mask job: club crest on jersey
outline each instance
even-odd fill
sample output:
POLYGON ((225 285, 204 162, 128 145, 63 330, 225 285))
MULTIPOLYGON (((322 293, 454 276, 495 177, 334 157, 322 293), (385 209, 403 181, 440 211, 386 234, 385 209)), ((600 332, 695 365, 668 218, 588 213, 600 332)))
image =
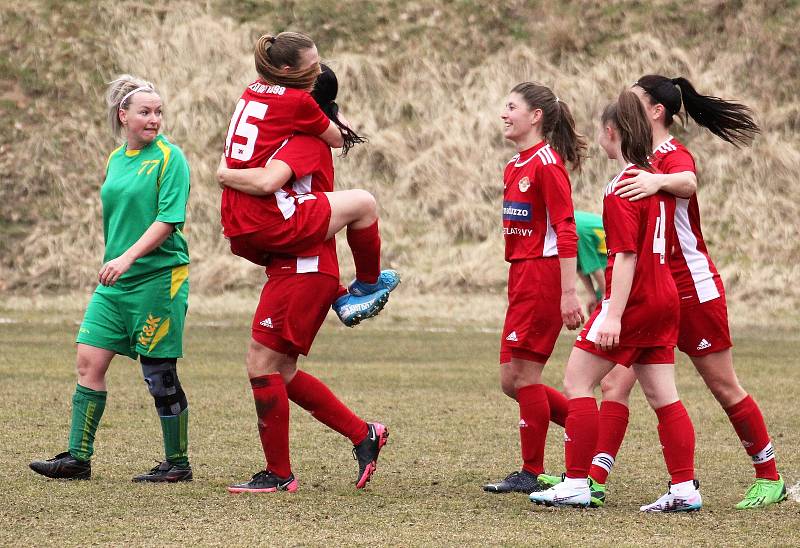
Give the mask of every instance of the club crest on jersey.
POLYGON ((522 202, 504 201, 503 204, 503 220, 523 222, 531 222, 531 203, 522 202))
POLYGON ((530 187, 530 182, 529 178, 526 176, 519 180, 518 185, 520 191, 524 193, 528 191, 530 187))

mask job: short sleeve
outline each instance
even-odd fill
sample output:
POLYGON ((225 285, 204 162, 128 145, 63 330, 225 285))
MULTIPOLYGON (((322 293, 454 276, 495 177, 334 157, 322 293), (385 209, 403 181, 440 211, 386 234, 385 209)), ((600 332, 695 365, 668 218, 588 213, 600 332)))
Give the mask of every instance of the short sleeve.
POLYGON ((543 199, 548 212, 550 225, 553 226, 567 219, 574 218, 574 211, 571 193, 571 187, 569 179, 563 167, 556 164, 540 165, 537 175, 538 180, 540 181, 543 195, 543 199))
POLYGON ((622 252, 637 252, 639 206, 637 202, 633 202, 619 197, 611 192, 604 199, 603 223, 606 230, 606 244, 609 256, 622 252))
POLYGON ((164 164, 158 180, 158 212, 155 220, 172 224, 182 224, 185 220, 186 208, 190 187, 190 179, 188 163, 179 147, 171 146, 166 149, 164 156, 164 164))
POLYGON ((696 168, 694 160, 690 152, 683 148, 678 148, 678 149, 667 154, 659 166, 659 170, 665 174, 679 173, 688 171, 696 174, 696 168))
POLYGON ((287 164, 292 170, 296 179, 299 179, 320 169, 321 154, 320 153, 320 145, 321 141, 316 137, 312 137, 301 135, 291 138, 276 154, 273 158, 287 164))
POLYGON ((321 135, 329 126, 331 122, 329 118, 324 114, 314 99, 307 93, 303 93, 300 97, 294 123, 297 132, 315 136, 321 135))

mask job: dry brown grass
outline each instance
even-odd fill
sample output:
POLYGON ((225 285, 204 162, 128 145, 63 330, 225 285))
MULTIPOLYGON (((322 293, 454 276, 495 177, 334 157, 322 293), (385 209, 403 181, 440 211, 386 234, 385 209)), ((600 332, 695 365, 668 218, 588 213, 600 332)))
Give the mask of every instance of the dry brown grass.
MULTIPOLYGON (((219 193, 212 176, 234 100, 252 77, 251 44, 259 32, 287 28, 309 31, 340 76, 342 109, 371 141, 336 163, 339 188, 364 187, 376 194, 381 204, 386 263, 403 271, 407 287, 422 293, 453 291, 501 293, 505 280, 499 220, 501 166, 514 152, 500 136, 499 112, 507 90, 518 81, 533 79, 549 85, 569 104, 583 133, 594 137, 597 113, 620 89, 644 72, 687 75, 700 90, 740 100, 754 107, 765 132, 751 149, 737 150, 690 125, 676 131, 699 158, 700 196, 706 234, 735 306, 748 311, 748 322, 797 317, 800 246, 797 236, 800 103, 794 93, 800 60, 790 26, 800 13, 797 2, 671 2, 568 2, 555 5, 516 1, 499 4, 474 2, 243 2, 230 9, 220 2, 172 2, 157 10, 148 4, 72 3, 58 16, 47 1, 28 8, 0 7, 5 32, 0 45, 10 58, 0 74, 0 109, 14 121, 2 138, 0 288, 21 292, 90 287, 103 250, 97 188, 106 152, 114 146, 102 123, 102 82, 123 71, 144 75, 160 85, 167 109, 166 133, 187 152, 193 175, 189 225, 195 292, 252 287, 261 279, 258 271, 230 255, 217 223, 219 193)), ((616 171, 595 146, 583 172, 572 177, 577 208, 600 210, 599 188, 616 171)), ((340 242, 345 276, 353 272, 346 249, 340 242)))

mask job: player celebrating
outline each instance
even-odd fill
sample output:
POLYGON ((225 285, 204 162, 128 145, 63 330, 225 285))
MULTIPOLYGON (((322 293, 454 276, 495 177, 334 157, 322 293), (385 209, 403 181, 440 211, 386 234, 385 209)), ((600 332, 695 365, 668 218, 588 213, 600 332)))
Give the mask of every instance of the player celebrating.
POLYGON ((512 473, 503 480, 485 485, 483 490, 496 493, 519 492, 529 493, 539 488, 537 476, 542 473, 547 428, 550 420, 562 425, 566 409, 566 398, 556 390, 541 383, 542 371, 553 349, 563 322, 570 330, 579 326, 584 320, 575 287, 576 267, 576 235, 570 181, 561 157, 578 169, 586 146, 585 139, 575 131, 574 122, 568 107, 545 86, 525 82, 517 85, 510 91, 502 117, 505 124, 504 137, 514 143, 518 152, 506 166, 504 174, 503 229, 505 237, 505 258, 509 262, 508 305, 500 349, 500 381, 503 392, 518 402, 520 418, 519 427, 523 465, 521 470, 512 473))
POLYGON ((578 276, 584 284, 588 294, 586 305, 587 311, 590 315, 603 298, 604 276, 604 271, 607 261, 607 254, 604 229, 602 223, 602 217, 593 213, 581 211, 575 211, 575 221, 578 238, 577 257, 578 276))
MULTIPOLYGON (((266 469, 255 474, 249 481, 229 486, 231 493, 254 492, 296 491, 298 485, 290 467, 288 431, 290 399, 311 413, 318 420, 351 440, 359 466, 356 488, 364 488, 375 470, 379 453, 388 438, 388 429, 380 423, 367 423, 348 408, 317 378, 297 368, 298 354, 307 355, 329 307, 338 295, 347 292, 340 285, 335 239, 331 237, 320 243, 320 254, 315 257, 297 257, 286 255, 273 255, 267 265, 268 281, 265 285, 252 323, 252 338, 247 358, 247 367, 256 404, 260 436, 266 460, 266 469)), ((319 198, 320 194, 333 191, 333 162, 329 146, 315 136, 299 135, 290 139, 275 155, 266 168, 234 170, 241 189, 248 190, 247 176, 274 180, 286 173, 284 183, 293 178, 292 189, 295 193, 311 191, 311 194, 298 194, 296 216, 307 219, 324 218, 328 202, 319 198)), ((325 112, 344 129, 345 149, 362 140, 340 120, 335 100, 337 88, 335 73, 325 66, 314 94, 325 112)), ((298 226, 299 238, 319 233, 314 222, 298 226)))
POLYGON ((99 282, 86 311, 77 336, 77 384, 73 399, 72 417, 68 451, 46 461, 34 461, 29 466, 36 472, 51 478, 89 479, 95 434, 104 411, 107 396, 105 374, 115 353, 141 360, 142 371, 161 421, 166 460, 147 473, 134 477, 133 481, 172 482, 192 480, 192 472, 188 459, 188 403, 177 374, 176 361, 182 355, 182 335, 188 295, 188 247, 182 232, 190 186, 188 165, 181 149, 159 134, 162 121, 162 101, 153 84, 129 75, 123 75, 111 82, 106 96, 109 120, 114 135, 124 134, 126 142, 111 153, 106 164, 105 180, 101 188, 105 246, 104 263, 99 273, 99 282))
MULTIPOLYGON (((678 241, 671 259, 672 273, 680 294, 681 318, 678 348, 689 356, 704 381, 726 413, 754 466, 756 479, 736 508, 743 509, 763 507, 780 502, 787 497, 783 478, 778 474, 773 449, 764 419, 756 402, 741 386, 734 370, 723 282, 710 256, 702 234, 697 196, 694 159, 684 145, 670 135, 669 130, 682 105, 695 121, 722 139, 735 145, 748 145, 759 129, 746 106, 699 94, 688 80, 681 78, 670 79, 657 74, 641 77, 632 88, 644 105, 653 130, 653 164, 662 174, 635 171, 616 191, 623 199, 640 200, 660 190, 677 195, 676 225, 678 241)), ((600 414, 601 427, 597 450, 590 474, 602 490, 624 436, 627 425, 629 395, 636 379, 623 368, 616 368, 603 382, 603 402, 600 414)))
MULTIPOLYGON (((263 195, 248 194, 231 185, 225 185, 222 197, 221 217, 225 235, 229 238, 232 252, 257 264, 266 265, 270 253, 286 253, 302 257, 318 257, 319 251, 318 234, 333 234, 344 227, 348 227, 347 237, 356 265, 356 279, 348 293, 335 306, 345 325, 352 325, 379 312, 388 298, 388 293, 398 285, 399 277, 395 271, 380 271, 380 238, 376 203, 372 195, 362 190, 352 190, 317 198, 330 203, 328 218, 291 219, 295 211, 295 197, 274 188, 263 195), (306 234, 306 239, 298 239, 299 223, 314 222, 319 231, 306 234), (281 211, 282 217, 271 214, 275 206, 281 211)), ((340 127, 325 115, 309 93, 320 71, 319 55, 313 41, 302 33, 284 32, 276 36, 262 35, 255 45, 255 65, 260 78, 247 87, 238 102, 231 120, 225 144, 225 160, 228 168, 235 169, 263 167, 289 137, 297 133, 318 136, 329 145, 339 149, 344 142, 340 127)))
POLYGON ((630 202, 613 193, 631 167, 647 171, 652 132, 643 107, 634 92, 622 91, 617 102, 608 106, 602 114, 599 143, 610 158, 618 161, 622 170, 605 189, 603 218, 609 255, 605 299, 595 311, 578 337, 568 362, 564 382, 565 393, 570 398, 565 430, 566 475, 563 481, 544 491, 531 493, 530 498, 534 503, 559 506, 589 506, 591 497, 588 477, 599 429, 599 414, 593 391, 616 363, 631 367, 659 421, 658 432, 671 482, 668 492, 652 504, 640 507, 645 512, 674 512, 699 510, 703 504, 694 475, 694 432, 692 423, 678 396, 674 380, 674 349, 678 335, 679 309, 678 294, 669 269, 668 254, 673 245, 675 200, 671 194, 660 193, 636 202, 630 202))

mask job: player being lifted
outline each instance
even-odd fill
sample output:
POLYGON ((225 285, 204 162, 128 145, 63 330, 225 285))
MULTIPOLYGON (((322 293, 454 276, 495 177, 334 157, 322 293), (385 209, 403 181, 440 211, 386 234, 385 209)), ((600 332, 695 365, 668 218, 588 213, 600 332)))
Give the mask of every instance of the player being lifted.
MULTIPOLYGON (((319 215, 312 219, 295 218, 297 199, 293 194, 267 184, 258 194, 246 193, 230 185, 225 185, 222 196, 221 218, 225 236, 229 238, 232 252, 260 265, 265 265, 270 254, 277 253, 306 257, 318 256, 320 243, 347 226, 347 238, 356 265, 356 279, 350 284, 349 291, 332 305, 345 325, 352 326, 380 311, 399 282, 399 275, 393 270, 380 270, 381 245, 376 202, 371 194, 363 190, 351 190, 319 194, 318 199, 328 203, 329 207, 319 209, 319 215), (310 233, 303 227, 303 237, 298 236, 303 224, 312 221, 317 230, 310 233), (272 214, 274 204, 283 213, 282 219, 272 214)), ((276 36, 262 35, 255 45, 255 66, 260 77, 247 87, 238 101, 227 132, 224 161, 229 169, 261 168, 292 135, 300 133, 317 136, 333 148, 341 148, 345 141, 339 126, 325 115, 310 94, 320 70, 320 58, 314 42, 302 33, 284 32, 276 36)))

